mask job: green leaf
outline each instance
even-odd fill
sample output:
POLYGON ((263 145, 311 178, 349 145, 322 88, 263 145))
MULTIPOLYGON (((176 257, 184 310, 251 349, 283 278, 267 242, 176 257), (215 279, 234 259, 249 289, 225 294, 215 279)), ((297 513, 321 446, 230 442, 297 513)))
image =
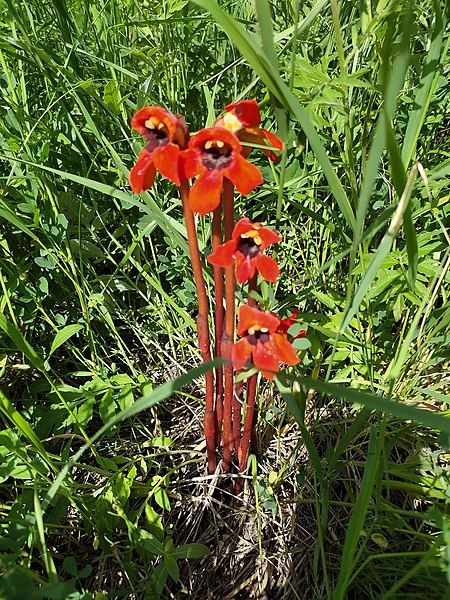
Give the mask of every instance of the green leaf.
POLYGON ((37 600, 41 598, 38 588, 34 584, 32 575, 30 571, 24 568, 16 566, 13 566, 4 573, 2 575, 0 582, 0 600, 24 600, 25 598, 28 600, 37 600))
POLYGON ((210 552, 208 547, 202 544, 198 543, 193 543, 184 545, 178 547, 173 550, 172 555, 175 559, 187 559, 200 558, 208 555, 210 552))
POLYGON ((17 427, 17 428, 32 445, 37 453, 44 459, 47 464, 54 472, 58 472, 57 468, 53 463, 41 442, 28 422, 24 418, 15 408, 5 394, 0 389, 0 412, 17 427))
POLYGON ((310 340, 306 338, 298 338, 293 341, 293 347, 298 350, 306 350, 310 348, 311 344, 310 340))
POLYGON ((66 326, 56 334, 53 340, 49 354, 50 357, 57 348, 58 348, 79 331, 84 328, 82 325, 73 324, 66 326))
POLYGON ((166 554, 164 557, 164 564, 171 578, 176 582, 178 582, 179 578, 179 570, 178 565, 176 561, 170 554, 166 554))
POLYGON ((370 288, 376 276, 379 269, 390 250, 399 230, 403 216, 407 208, 417 174, 417 165, 411 169, 404 191, 393 216, 390 225, 382 239, 362 280, 354 294, 351 302, 345 314, 341 328, 341 333, 344 332, 350 322, 357 312, 360 305, 370 288))
POLYGON ((33 366, 38 370, 45 373, 45 368, 44 363, 37 353, 25 339, 19 329, 14 325, 2 314, 0 314, 0 327, 10 338, 15 344, 17 349, 25 355, 33 366))
POLYGON ((202 377, 207 372, 224 363, 219 358, 194 369, 175 380, 166 383, 157 387, 149 394, 139 399, 129 407, 114 416, 93 435, 66 463, 48 491, 42 503, 43 511, 49 506, 67 475, 79 460, 86 450, 92 447, 95 442, 113 426, 153 406, 174 393, 198 377, 202 377))

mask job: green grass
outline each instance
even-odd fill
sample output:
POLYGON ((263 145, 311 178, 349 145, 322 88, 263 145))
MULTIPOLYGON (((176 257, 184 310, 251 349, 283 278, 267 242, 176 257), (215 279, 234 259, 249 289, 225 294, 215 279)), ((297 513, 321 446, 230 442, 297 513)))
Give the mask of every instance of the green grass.
MULTIPOLYGON (((450 277, 448 98, 449 56, 448 5, 437 0, 391 0, 348 2, 168 0, 0 1, 0 380, 0 600, 32 599, 261 597, 322 599, 447 598, 450 579, 449 383, 450 277), (265 125, 284 136, 287 148, 278 167, 257 159, 266 183, 237 205, 237 213, 278 228, 284 238, 276 254, 284 273, 277 286, 261 288, 261 302, 285 315, 298 306, 308 331, 300 365, 275 385, 263 382, 259 387, 258 458, 251 457, 244 502, 234 504, 225 480, 206 477, 201 427, 203 405, 194 332, 196 302, 179 199, 170 183, 159 178, 154 188, 139 198, 131 194, 126 178, 141 144, 130 132, 130 115, 143 104, 158 104, 185 115, 193 131, 213 122, 225 104, 244 96, 259 100, 265 125)), ((200 247, 208 252, 210 220, 199 221, 200 247)))

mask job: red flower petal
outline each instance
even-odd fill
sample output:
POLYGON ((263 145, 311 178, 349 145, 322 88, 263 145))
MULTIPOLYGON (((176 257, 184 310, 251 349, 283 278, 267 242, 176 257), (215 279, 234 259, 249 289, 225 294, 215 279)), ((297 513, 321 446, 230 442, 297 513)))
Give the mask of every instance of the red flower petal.
POLYGON ((164 123, 167 129, 170 139, 173 139, 177 132, 177 128, 179 127, 179 119, 174 115, 162 108, 157 106, 152 106, 148 107, 144 107, 137 112, 131 119, 131 127, 144 136, 149 132, 145 124, 147 120, 153 117, 159 122, 164 123))
POLYGON ((212 171, 205 170, 200 176, 191 188, 189 196, 189 202, 193 211, 202 215, 212 211, 220 204, 223 179, 222 173, 216 170, 212 171))
POLYGON ((234 344, 232 348, 232 353, 231 358, 233 365, 236 370, 242 369, 249 357, 252 351, 253 347, 245 337, 234 344))
POLYGON ((244 126, 256 126, 260 124, 260 113, 257 101, 253 99, 249 100, 244 100, 235 102, 225 106, 225 112, 231 112, 241 121, 244 126))
POLYGON ((184 175, 184 178, 188 179, 193 178, 201 174, 206 168, 202 163, 200 153, 191 149, 188 149, 180 152, 181 163, 180 168, 184 175))
POLYGON ((258 341, 253 352, 253 362, 255 366, 259 369, 266 371, 266 370, 275 372, 280 370, 278 358, 275 355, 273 346, 270 340, 264 343, 258 341))
POLYGON ((252 260, 247 256, 237 262, 236 267, 236 278, 239 284, 241 284, 249 280, 254 276, 255 272, 255 266, 252 260))
POLYGON ((272 337, 276 356, 282 362, 288 365, 293 365, 298 364, 300 360, 294 347, 290 344, 285 336, 276 332, 272 337))
POLYGON ((246 195, 263 182, 262 175, 258 168, 249 162, 240 155, 236 155, 230 165, 223 170, 223 174, 232 182, 242 195, 246 195))
POLYGON ((161 147, 155 149, 152 154, 155 167, 163 176, 172 181, 175 185, 180 186, 181 184, 180 180, 179 167, 180 151, 177 145, 170 143, 165 146, 161 147))
POLYGON ((249 218, 248 217, 244 217, 238 221, 235 225, 232 235, 232 237, 238 239, 242 234, 252 230, 255 229, 254 225, 251 223, 249 218))
MULTIPOLYGON (((299 313, 299 309, 295 309, 289 317, 282 319, 280 319, 280 324, 277 331, 281 333, 287 333, 290 327, 294 324, 299 313)), ((297 335, 295 339, 298 337, 302 337, 306 334, 306 330, 301 330, 299 334, 297 335)))
POLYGON ((263 242, 261 245, 261 250, 263 250, 272 244, 280 242, 282 238, 278 233, 266 227, 259 227, 258 234, 261 238, 263 242))
POLYGON ((193 137, 191 139, 188 147, 194 150, 203 150, 207 141, 222 141, 230 147, 233 153, 239 153, 242 151, 242 147, 236 135, 223 127, 219 126, 214 126, 214 127, 202 129, 193 137))
POLYGON ((279 276, 279 268, 277 262, 272 258, 263 254, 258 254, 253 260, 254 265, 264 279, 269 282, 276 282, 279 276))
POLYGON ((239 307, 238 328, 238 335, 242 337, 250 327, 261 328, 267 328, 270 334, 277 330, 279 323, 279 319, 274 315, 269 312, 265 312, 245 304, 239 307))
POLYGON ((145 149, 142 149, 136 162, 132 168, 129 177, 131 188, 134 193, 141 193, 152 187, 156 172, 153 162, 152 154, 145 149))
POLYGON ((262 376, 269 380, 271 380, 275 379, 275 374, 272 372, 265 371, 261 370, 260 372, 262 376))
POLYGON ((235 260, 234 254, 236 250, 237 246, 237 240, 232 239, 224 244, 219 246, 207 257, 207 261, 212 264, 217 266, 224 267, 230 266, 235 260))
POLYGON ((261 130, 264 136, 269 142, 272 146, 280 151, 284 149, 284 144, 280 138, 279 138, 274 134, 267 130, 263 129, 261 130))

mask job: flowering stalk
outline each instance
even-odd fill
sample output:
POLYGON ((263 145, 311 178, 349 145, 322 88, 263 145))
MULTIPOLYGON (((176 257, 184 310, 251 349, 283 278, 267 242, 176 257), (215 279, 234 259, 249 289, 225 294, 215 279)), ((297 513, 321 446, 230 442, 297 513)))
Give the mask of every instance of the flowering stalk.
MULTIPOLYGON (((213 264, 213 271, 215 294, 215 313, 214 317, 215 329, 215 353, 217 357, 221 357, 221 343, 223 334, 224 320, 223 295, 224 294, 223 283, 223 269, 219 266, 213 264)), ((215 443, 217 449, 220 445, 223 416, 223 368, 219 366, 216 370, 215 410, 216 428, 216 436, 215 443)), ((222 206, 220 205, 213 211, 212 234, 212 248, 214 252, 222 243, 222 206)))
MULTIPOLYGON (((186 226, 190 256, 196 288, 198 299, 198 314, 196 320, 200 351, 204 362, 211 362, 210 340, 208 322, 208 301, 201 263, 197 234, 192 210, 189 203, 189 186, 187 181, 182 181, 180 188, 183 210, 186 226)), ((214 410, 214 377, 211 370, 205 374, 205 404, 204 427, 208 467, 210 473, 214 472, 216 468, 215 443, 215 432, 216 428, 214 410)))
MULTIPOLYGON (((238 453, 239 472, 242 473, 245 471, 250 451, 250 444, 256 436, 255 430, 257 417, 256 396, 257 382, 258 374, 256 373, 248 378, 246 382, 246 409, 244 421, 243 433, 240 442, 238 453)), ((252 291, 257 291, 257 272, 249 281, 249 286, 248 305, 257 307, 257 301, 250 295, 252 291)), ((242 491, 243 483, 243 478, 237 477, 235 485, 235 493, 238 494, 242 491)))
MULTIPOLYGON (((256 403, 256 398, 257 380, 258 374, 256 373, 247 379, 246 414, 244 424, 244 429, 241 443, 242 449, 239 462, 239 469, 241 472, 245 470, 248 458, 250 442, 254 450, 256 450, 256 433, 257 413, 258 409, 256 403)), ((251 296, 251 292, 257 290, 257 274, 255 274, 249 282, 249 290, 248 305, 258 307, 257 301, 251 296)))
MULTIPOLYGON (((234 370, 231 362, 232 350, 234 340, 235 318, 235 289, 234 266, 232 263, 230 266, 225 267, 225 299, 226 305, 224 334, 221 343, 221 352, 222 358, 228 362, 224 367, 224 395, 223 418, 223 468, 224 472, 229 472, 231 467, 231 457, 233 450, 233 430, 232 426, 233 418, 234 386, 234 370)), ((223 191, 224 221, 225 243, 231 239, 234 227, 234 185, 229 181, 225 179, 223 191)), ((238 417, 236 407, 235 408, 235 419, 238 417)))
POLYGON ((255 400, 256 398, 257 374, 253 374, 247 381, 247 387, 246 410, 243 432, 239 452, 239 468, 240 472, 246 471, 245 470, 249 454, 250 443, 253 431, 256 412, 255 410, 256 404, 255 400))

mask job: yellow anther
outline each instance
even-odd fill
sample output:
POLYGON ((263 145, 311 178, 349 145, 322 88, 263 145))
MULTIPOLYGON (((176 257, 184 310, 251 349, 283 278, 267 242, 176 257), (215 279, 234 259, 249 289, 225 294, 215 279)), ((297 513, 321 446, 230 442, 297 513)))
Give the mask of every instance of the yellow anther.
POLYGON ((230 131, 235 132, 240 130, 243 126, 240 120, 233 114, 229 112, 228 112, 224 115, 223 120, 223 126, 230 131))
POLYGON ((259 237, 258 234, 258 232, 253 230, 251 230, 242 234, 241 233, 241 237, 245 239, 246 238, 254 238, 259 237))
POLYGON ((216 144, 218 148, 223 148, 225 144, 224 143, 223 141, 219 140, 218 141, 217 139, 216 144))
POLYGON ((255 329, 254 327, 250 327, 248 330, 248 334, 250 335, 254 335, 256 330, 255 329))
POLYGON ((157 126, 158 130, 164 129, 163 128, 165 127, 164 123, 160 122, 162 123, 159 123, 158 128, 157 126))
POLYGON ((257 245, 261 245, 262 243, 262 238, 258 235, 254 237, 254 241, 257 245))
POLYGON ((211 141, 207 141, 205 144, 204 148, 207 150, 211 149, 213 145, 213 142, 211 141))
POLYGON ((268 331, 268 328, 262 328, 260 329, 261 333, 268 333, 269 329, 268 331))
POLYGON ((152 117, 151 117, 145 121, 145 126, 149 129, 154 129, 158 127, 159 123, 159 122, 156 118, 152 117))

